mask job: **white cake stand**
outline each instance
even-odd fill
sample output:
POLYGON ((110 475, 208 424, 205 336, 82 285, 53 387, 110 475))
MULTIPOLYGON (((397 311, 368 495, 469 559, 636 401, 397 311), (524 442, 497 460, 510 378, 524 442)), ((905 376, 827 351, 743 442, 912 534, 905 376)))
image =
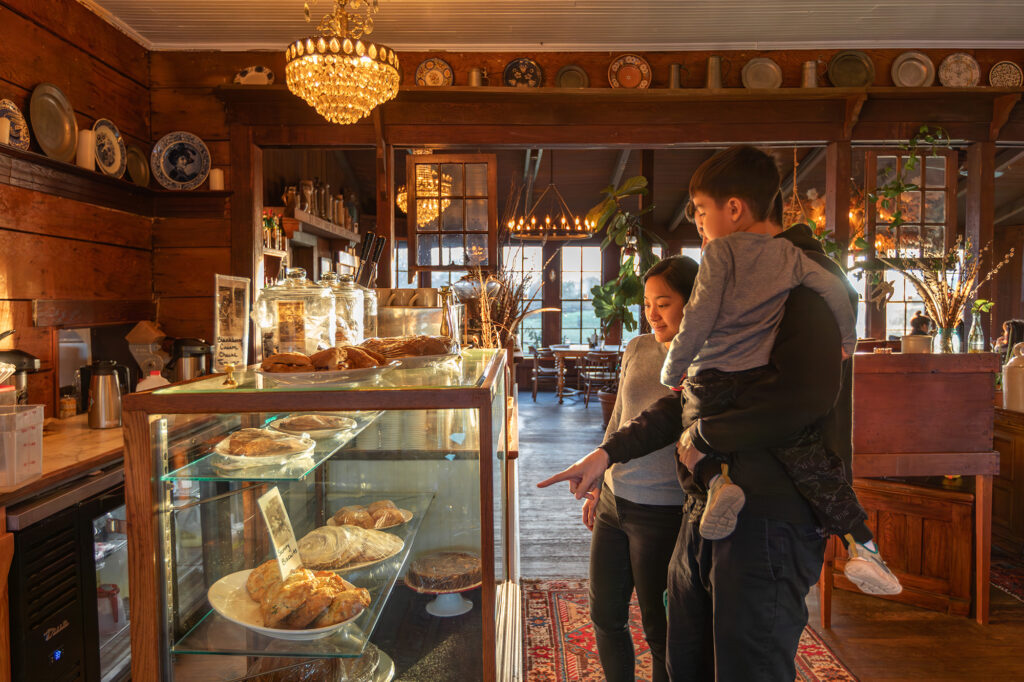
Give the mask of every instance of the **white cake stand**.
POLYGON ((430 614, 437 617, 453 617, 465 614, 473 608, 473 602, 463 597, 460 593, 472 590, 481 586, 482 582, 453 590, 442 591, 425 589, 412 586, 406 580, 406 585, 415 592, 423 594, 434 594, 438 596, 426 605, 426 611, 430 614))

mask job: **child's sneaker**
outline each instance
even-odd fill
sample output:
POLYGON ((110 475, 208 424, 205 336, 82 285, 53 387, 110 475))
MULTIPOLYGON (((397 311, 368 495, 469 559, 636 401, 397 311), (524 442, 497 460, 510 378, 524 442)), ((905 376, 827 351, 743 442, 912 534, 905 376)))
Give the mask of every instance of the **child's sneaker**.
POLYGON ((714 477, 709 485, 706 505, 699 526, 700 535, 705 539, 718 540, 727 537, 735 530, 738 515, 745 503, 745 496, 743 490, 731 481, 728 475, 728 464, 723 464, 721 474, 714 477))
POLYGON ((877 595, 894 595, 902 592, 902 587, 898 579, 887 566, 877 551, 873 551, 861 544, 854 541, 851 536, 847 536, 849 558, 845 565, 844 570, 846 577, 858 587, 863 593, 877 595))

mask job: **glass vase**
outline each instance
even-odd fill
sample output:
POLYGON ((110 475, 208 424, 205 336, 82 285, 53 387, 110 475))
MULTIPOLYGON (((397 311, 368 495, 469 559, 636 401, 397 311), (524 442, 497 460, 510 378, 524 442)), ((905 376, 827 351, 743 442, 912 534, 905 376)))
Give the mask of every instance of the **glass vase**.
POLYGON ((957 353, 961 352, 961 348, 960 337, 955 327, 950 328, 938 328, 933 338, 932 352, 936 354, 943 353, 957 353))
POLYGON ((967 343, 968 353, 981 353, 985 352, 985 338, 980 311, 976 311, 972 313, 972 319, 971 328, 967 343))

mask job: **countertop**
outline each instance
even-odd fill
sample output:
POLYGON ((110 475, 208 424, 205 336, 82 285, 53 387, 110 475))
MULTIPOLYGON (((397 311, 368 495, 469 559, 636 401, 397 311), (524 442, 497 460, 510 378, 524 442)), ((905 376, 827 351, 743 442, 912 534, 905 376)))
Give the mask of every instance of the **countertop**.
POLYGON ((26 499, 38 493, 79 477, 93 470, 106 466, 123 458, 123 441, 122 428, 102 429, 92 429, 87 426, 87 413, 65 419, 47 419, 44 424, 42 476, 14 486, 0 487, 0 507, 26 499))

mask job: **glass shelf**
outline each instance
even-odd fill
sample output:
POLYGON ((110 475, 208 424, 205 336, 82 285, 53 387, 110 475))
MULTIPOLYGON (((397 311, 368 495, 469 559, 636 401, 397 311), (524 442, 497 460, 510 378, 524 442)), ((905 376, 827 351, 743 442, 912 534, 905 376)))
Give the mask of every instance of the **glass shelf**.
POLYGON ((265 392, 276 393, 295 392, 372 391, 394 391, 420 388, 443 389, 475 388, 482 386, 492 363, 499 361, 504 349, 471 349, 463 351, 460 359, 442 362, 424 368, 408 369, 401 368, 390 371, 379 377, 349 383, 276 386, 270 387, 265 384, 261 375, 256 374, 257 364, 235 373, 236 388, 225 388, 222 374, 210 378, 154 390, 154 395, 169 395, 214 393, 223 394, 229 391, 233 394, 265 392))
MULTIPOLYGON (((356 426, 350 429, 338 431, 335 435, 324 438, 314 438, 316 445, 312 453, 298 457, 291 463, 265 467, 254 467, 236 470, 228 470, 219 468, 215 465, 217 454, 211 453, 183 467, 162 476, 162 481, 184 480, 207 481, 267 481, 300 480, 313 471, 351 441, 362 431, 369 426, 382 415, 382 411, 333 412, 329 414, 349 417, 356 421, 356 426)), ((267 423, 285 415, 281 414, 268 419, 267 423)))
POLYGON ((396 555, 378 564, 339 574, 347 581, 370 590, 371 604, 356 620, 329 636, 321 639, 301 641, 278 639, 257 633, 224 618, 211 609, 193 628, 172 647, 172 652, 178 654, 197 654, 317 657, 360 657, 371 636, 385 605, 410 553, 416 533, 434 498, 434 493, 392 493, 379 491, 369 495, 354 495, 341 492, 327 494, 331 510, 351 504, 368 504, 374 500, 391 499, 399 508, 411 510, 414 515, 410 521, 400 526, 385 531, 403 538, 404 548, 396 555))

